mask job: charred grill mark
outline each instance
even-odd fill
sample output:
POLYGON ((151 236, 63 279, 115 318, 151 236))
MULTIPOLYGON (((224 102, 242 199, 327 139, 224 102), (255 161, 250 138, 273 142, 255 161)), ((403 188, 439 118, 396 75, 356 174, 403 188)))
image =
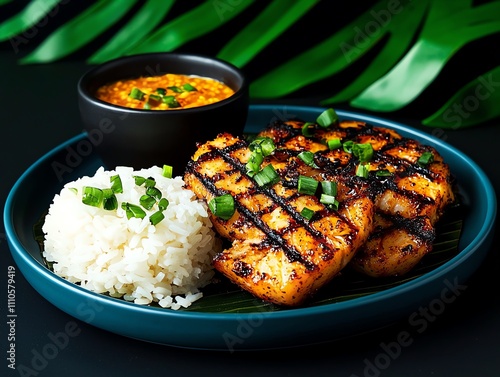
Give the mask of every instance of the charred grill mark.
MULTIPOLYGON (((375 172, 370 173, 367 181, 368 193, 372 198, 386 190, 390 190, 397 194, 408 198, 420 207, 427 205, 431 205, 435 203, 433 199, 420 193, 401 189, 397 185, 397 180, 404 177, 419 175, 431 180, 439 179, 436 175, 426 167, 385 153, 388 149, 401 148, 403 151, 411 147, 407 144, 414 142, 410 139, 406 138, 402 138, 390 141, 378 151, 374 151, 373 162, 379 165, 397 166, 397 171, 391 176, 384 179, 378 179, 375 172)), ((335 176, 352 176, 359 162, 353 155, 344 165, 340 159, 331 160, 323 154, 330 152, 328 150, 315 154, 315 160, 320 167, 335 176)), ((367 124, 360 128, 346 128, 346 139, 358 139, 363 136, 376 135, 382 135, 383 139, 388 140, 392 139, 388 133, 384 133, 373 129, 371 125, 367 124)), ((349 182, 353 183, 354 178, 344 182, 349 182)), ((359 184, 359 180, 355 180, 354 184, 359 184)))
MULTIPOLYGON (((382 156, 394 165, 400 165, 404 166, 407 175, 419 174, 433 180, 438 177, 426 166, 421 166, 417 163, 413 163, 403 158, 386 154, 388 150, 399 148, 403 151, 412 149, 416 146, 413 145, 414 140, 407 138, 400 138, 402 139, 396 140, 392 143, 388 144, 376 152, 379 156, 382 156)), ((430 148, 424 145, 418 145, 422 150, 422 152, 427 151, 432 151, 430 148)))
POLYGON ((401 216, 394 215, 378 214, 391 223, 391 225, 380 229, 376 229, 370 236, 370 240, 371 238, 378 237, 383 233, 389 230, 397 228, 398 229, 404 229, 410 234, 414 235, 423 242, 430 244, 434 241, 436 234, 435 229, 427 222, 425 217, 421 216, 416 217, 411 219, 405 218, 401 216))
MULTIPOLYGON (((441 180, 441 176, 425 166, 421 166, 417 163, 405 159, 405 153, 417 149, 423 152, 432 149, 409 138, 402 137, 387 130, 376 128, 369 124, 354 124, 344 127, 340 125, 333 128, 334 131, 338 131, 344 134, 343 141, 350 140, 357 142, 362 142, 368 137, 376 142, 381 141, 382 143, 378 150, 374 151, 372 162, 380 167, 386 166, 395 168, 392 176, 381 179, 376 176, 376 172, 370 172, 368 178, 361 181, 354 177, 356 168, 359 162, 352 154, 348 159, 335 158, 328 149, 315 153, 315 163, 324 171, 326 176, 335 177, 349 187, 354 188, 364 184, 367 195, 373 199, 385 192, 389 191, 400 197, 405 197, 413 204, 418 211, 427 206, 436 204, 434 199, 420 192, 397 187, 399 180, 409 177, 415 177, 420 176, 431 181, 441 180), (388 154, 389 150, 396 151, 395 155, 388 154)), ((286 135, 285 139, 278 137, 278 148, 287 145, 294 136, 302 134, 300 121, 295 123, 269 124, 267 131, 276 136, 286 135), (275 132, 274 127, 279 127, 279 132, 275 132)), ((295 156, 301 151, 295 150, 286 152, 286 146, 284 150, 280 150, 280 156, 295 156)), ((323 143, 321 136, 308 137, 312 142, 323 143)), ((291 173, 286 186, 293 185, 296 181, 291 173)), ((299 141, 297 146, 303 145, 299 141)))
MULTIPOLYGON (((311 262, 306 260, 297 249, 285 241, 280 233, 270 229, 266 223, 262 221, 259 213, 254 213, 243 206, 236 200, 236 208, 271 240, 271 244, 282 248, 290 261, 301 263, 309 270, 313 270, 317 267, 311 262)), ((319 242, 325 247, 327 245, 325 237, 319 232, 308 225, 304 217, 298 213, 281 197, 275 193, 272 189, 265 187, 258 187, 254 184, 253 188, 255 192, 264 193, 273 200, 274 204, 271 209, 281 206, 294 220, 302 226, 319 242)), ((242 175, 245 174, 245 166, 238 160, 232 157, 229 153, 246 146, 245 142, 239 142, 223 149, 214 148, 209 152, 201 156, 198 161, 201 162, 213 159, 217 156, 222 158, 234 168, 230 172, 239 171, 242 175)), ((196 163, 189 162, 187 170, 192 174, 215 196, 219 196, 225 193, 225 191, 218 189, 212 179, 208 179, 198 172, 195 167, 196 163)))

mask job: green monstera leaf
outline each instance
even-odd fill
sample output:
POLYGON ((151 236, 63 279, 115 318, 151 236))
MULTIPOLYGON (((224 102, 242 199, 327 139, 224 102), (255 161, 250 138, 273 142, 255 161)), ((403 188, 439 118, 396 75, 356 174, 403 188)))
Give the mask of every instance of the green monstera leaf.
MULTIPOLYGON (((321 93, 317 101, 319 105, 330 106, 341 104, 377 112, 396 112, 415 102, 443 72, 452 59, 468 44, 500 33, 500 1, 444 0, 381 0, 346 20, 341 12, 326 6, 326 0, 315 0, 258 2, 254 0, 210 0, 186 3, 176 0, 125 0, 121 1, 95 0, 82 5, 83 9, 47 35, 34 49, 18 60, 22 64, 49 63, 64 59, 79 51, 89 51, 86 61, 90 64, 98 64, 121 56, 146 52, 176 51, 212 35, 218 35, 211 41, 217 50, 213 54, 240 67, 259 67, 250 84, 250 96, 255 99, 279 99, 314 91, 319 86, 330 92, 321 93), (298 27, 304 35, 321 36, 305 43, 297 43, 286 36, 297 37, 298 27), (265 57, 278 43, 283 54, 267 61, 265 57), (341 81, 341 85, 326 85, 334 79, 349 74, 351 79, 341 81), (315 23, 319 17, 328 27, 315 23)), ((455 114, 449 108, 458 102, 467 105, 479 80, 498 75, 498 70, 494 68, 471 82, 463 81, 461 91, 442 99, 441 109, 431 115, 422 114, 422 123, 428 126, 453 129, 474 125, 500 116, 495 103, 500 95, 495 91, 477 102, 477 109, 466 114, 455 114)), ((43 23, 61 7, 71 7, 66 0, 30 0, 20 11, 0 21, 0 42, 22 43, 23 34, 43 23)), ((12 1, 0 0, 0 8, 14 5, 12 1)))
POLYGON ((487 121, 495 118, 500 117, 500 89, 500 67, 496 67, 468 83, 446 102, 444 106, 427 118, 422 121, 424 125, 446 129, 456 129, 473 126, 479 122, 487 121))

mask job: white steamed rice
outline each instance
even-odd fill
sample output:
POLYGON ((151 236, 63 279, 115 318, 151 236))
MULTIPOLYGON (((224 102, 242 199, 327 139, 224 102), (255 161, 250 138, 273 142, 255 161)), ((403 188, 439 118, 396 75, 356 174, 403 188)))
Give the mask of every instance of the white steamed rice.
MULTIPOLYGON (((182 177, 167 178, 162 175, 162 169, 156 166, 148 169, 136 170, 129 167, 118 167, 111 172, 100 167, 92 177, 86 176, 66 184, 59 194, 55 195, 51 204, 42 229, 45 235, 44 254, 46 260, 53 263, 54 273, 89 290, 145 305, 156 302, 162 307, 174 309, 186 307, 203 296, 200 289, 209 283, 214 273, 211 261, 215 253, 221 250, 221 241, 215 234, 208 216, 206 205, 197 200, 193 192, 184 188, 182 177), (136 186, 134 179, 135 175, 155 178, 156 186, 170 203, 164 212, 165 218, 155 226, 150 223, 148 217, 127 219, 125 212, 121 207, 121 202, 138 203, 145 190, 143 186, 136 186), (116 194, 119 209, 111 211, 87 205, 82 203, 82 186, 89 186, 101 188, 110 188, 110 177, 117 174, 121 177, 123 193, 116 194)), ((157 208, 152 208, 146 215, 156 212, 157 208)))

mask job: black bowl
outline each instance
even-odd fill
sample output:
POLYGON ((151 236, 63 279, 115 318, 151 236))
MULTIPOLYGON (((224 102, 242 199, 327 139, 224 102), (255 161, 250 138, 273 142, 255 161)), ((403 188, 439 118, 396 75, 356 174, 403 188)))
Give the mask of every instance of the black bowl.
POLYGON ((188 161, 196 150, 196 143, 212 139, 222 132, 228 132, 236 136, 241 136, 247 119, 249 100, 248 83, 242 71, 230 63, 212 57, 180 53, 150 53, 123 57, 107 62, 95 67, 83 75, 78 83, 78 95, 81 118, 89 139, 102 159, 106 168, 113 169, 117 166, 129 166, 137 169, 166 164, 174 167, 174 175, 182 175, 188 161), (111 104, 96 98, 95 93, 100 86, 119 80, 144 76, 153 76, 162 75, 168 73, 203 76, 219 80, 232 88, 235 92, 231 97, 213 104, 191 108, 171 110, 149 110, 128 108, 111 104))

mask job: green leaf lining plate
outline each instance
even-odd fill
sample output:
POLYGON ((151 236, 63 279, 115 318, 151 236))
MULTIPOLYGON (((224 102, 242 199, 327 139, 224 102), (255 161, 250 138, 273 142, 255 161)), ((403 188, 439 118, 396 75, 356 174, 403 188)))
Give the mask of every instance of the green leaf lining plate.
MULTIPOLYGON (((405 280, 366 281, 348 273, 341 275, 318 294, 314 301, 303 307, 286 309, 265 304, 228 284, 207 288, 204 297, 187 310, 177 311, 155 307, 141 306, 88 291, 53 274, 44 264, 32 229, 64 183, 93 172, 102 164, 98 156, 93 153, 81 157, 81 161, 62 175, 55 175, 53 164, 67 161, 69 150, 75 150, 86 141, 85 133, 74 137, 43 156, 22 175, 11 190, 5 206, 4 219, 9 247, 19 269, 34 288, 52 304, 76 318, 102 329, 128 337, 167 345, 200 349, 239 350, 278 348, 325 342, 371 330, 409 316, 427 302, 459 288, 479 266, 489 249, 496 215, 496 198, 491 183, 479 167, 465 155, 440 140, 406 126, 378 118, 349 112, 336 111, 341 118, 365 121, 377 126, 393 128, 405 136, 415 138, 438 149, 450 166, 458 181, 463 201, 463 225, 459 241, 460 224, 454 221, 444 221, 434 253, 405 280), (42 188, 35 183, 43 179, 46 183, 42 188)), ((314 120, 325 108, 276 105, 255 105, 250 107, 246 132, 256 132, 272 120, 299 117, 305 120, 314 120)))

